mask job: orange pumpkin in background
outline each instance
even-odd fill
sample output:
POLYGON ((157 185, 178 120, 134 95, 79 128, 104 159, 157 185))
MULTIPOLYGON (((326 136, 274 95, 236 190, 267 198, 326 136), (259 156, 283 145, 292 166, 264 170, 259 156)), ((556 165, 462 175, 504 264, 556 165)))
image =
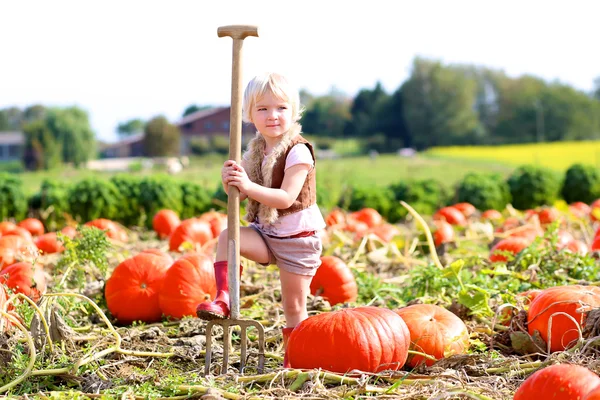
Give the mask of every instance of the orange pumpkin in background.
POLYGON ((353 217, 358 221, 365 223, 369 228, 373 228, 383 223, 383 218, 378 211, 372 208, 364 208, 354 213, 353 212, 353 217))
POLYGON ((129 324, 137 320, 147 322, 155 322, 160 321, 162 314, 159 304, 159 292, 162 287, 164 277, 168 269, 173 263, 173 259, 168 255, 161 252, 151 251, 144 251, 134 256, 129 258, 120 263, 115 269, 105 285, 105 296, 108 308, 111 313, 120 323, 129 324))
POLYGON ((46 291, 46 279, 42 267, 38 264, 33 265, 27 262, 19 262, 0 269, 0 285, 4 284, 16 293, 21 293, 32 299, 34 301, 38 301, 43 293, 46 291))
POLYGON ((205 213, 204 213, 198 218, 200 221, 204 221, 209 223, 213 237, 215 238, 219 236, 221 232, 227 228, 227 214, 215 211, 210 211, 205 213))
POLYGON ((113 221, 108 219, 100 218, 85 223, 85 226, 95 227, 101 230, 106 231, 106 235, 110 238, 118 241, 125 242, 129 239, 128 238, 126 231, 119 225, 113 221))
POLYGON ((1 237, 0 238, 0 269, 16 262, 18 258, 29 256, 37 254, 37 249, 33 243, 33 242, 27 240, 20 236, 14 235, 10 235, 1 237))
POLYGON ((329 227, 343 227, 345 224, 345 215, 343 211, 339 209, 335 209, 331 210, 327 215, 325 219, 326 225, 329 227))
POLYGON ((2 235, 5 236, 9 236, 13 235, 15 236, 19 236, 28 241, 32 241, 32 236, 30 232, 26 229, 21 227, 16 227, 11 230, 7 231, 2 235))
POLYGON ((7 232, 17 227, 17 225, 12 222, 8 221, 3 221, 1 222, 0 223, 0 235, 3 235, 7 232))
POLYGON ((196 316, 196 306, 204 301, 214 299, 216 295, 216 283, 214 273, 213 263, 210 258, 203 254, 195 252, 190 252, 177 259, 167 271, 164 278, 162 288, 159 294, 159 305, 161 310, 164 315, 174 318, 179 319, 185 316, 196 316))
POLYGON ((202 221, 196 218, 183 220, 181 223, 170 236, 169 243, 169 247, 171 251, 180 251, 180 246, 186 242, 194 247, 203 245, 213 238, 212 230, 210 225, 207 221, 202 221))
POLYGON ((51 254, 61 252, 65 250, 65 249, 62 243, 58 238, 56 232, 50 232, 36 237, 34 240, 34 242, 40 251, 41 250, 44 254, 51 254))
POLYGON ((395 237, 401 234, 400 230, 394 225, 384 222, 384 223, 371 229, 372 234, 373 233, 384 242, 389 243, 395 237))
POLYGON ((503 218, 502 214, 498 211, 494 209, 490 209, 485 211, 484 211, 480 217, 484 220, 500 220, 503 218))
POLYGON ((39 219, 33 218, 26 218, 18 223, 17 226, 25 229, 30 232, 31 236, 38 236, 44 234, 45 231, 43 223, 39 219))
POLYGON ((477 212, 477 209, 471 203, 465 202, 461 202, 453 205, 452 206, 452 207, 457 209, 467 218, 471 217, 473 215, 477 212))
POLYGON ((181 222, 180 218, 175 211, 168 209, 162 209, 155 214, 153 218, 152 225, 154 230, 157 234, 160 239, 163 239, 169 237, 181 222))
POLYGON ((531 240, 526 238, 518 237, 508 237, 501 240, 493 246, 490 251, 490 255, 489 260, 492 262, 507 262, 507 256, 500 252, 507 252, 511 253, 516 256, 520 252, 531 244, 531 240))
POLYGON ((455 236, 454 230, 451 224, 450 224, 444 220, 435 220, 433 221, 437 228, 433 234, 433 238, 436 246, 440 246, 441 244, 451 242, 454 240, 455 236))
MULTIPOLYGON (((431 304, 417 304, 395 310, 397 314, 401 316, 410 331, 411 345, 412 350, 424 353, 434 357, 438 360, 454 354, 465 354, 469 347, 469 333, 466 325, 459 317, 442 307, 431 304)), ((415 367, 423 362, 428 366, 433 365, 434 361, 418 355, 409 355, 407 363, 410 367, 415 367)))
POLYGON ((433 216, 433 220, 446 220, 449 224, 453 225, 466 226, 466 219, 464 215, 457 209, 453 207, 443 207, 437 211, 433 216))
POLYGON ((310 286, 311 294, 316 295, 318 294, 328 301, 331 305, 356 301, 358 293, 358 288, 353 274, 349 267, 340 258, 333 256, 323 256, 321 259, 321 264, 311 282, 310 286))

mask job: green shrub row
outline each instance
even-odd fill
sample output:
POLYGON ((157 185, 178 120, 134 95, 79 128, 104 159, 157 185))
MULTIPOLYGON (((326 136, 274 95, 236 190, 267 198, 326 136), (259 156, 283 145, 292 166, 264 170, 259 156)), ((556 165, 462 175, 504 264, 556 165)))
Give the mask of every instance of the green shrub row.
MULTIPOLYGON (((49 230, 59 229, 70 219, 83 222, 102 217, 117 221, 127 226, 142 226, 151 227, 152 217, 159 209, 168 208, 177 212, 182 219, 194 217, 212 209, 223 209, 226 205, 227 197, 220 185, 216 191, 207 189, 199 184, 179 181, 169 176, 135 177, 128 175, 117 175, 108 180, 87 178, 70 185, 54 180, 46 180, 42 182, 39 192, 27 200, 21 180, 13 174, 0 173, 0 220, 14 219, 19 220, 27 216, 40 218, 49 230)), ((600 197, 600 175, 594 167, 576 163, 568 169, 563 177, 553 171, 538 166, 526 165, 517 168, 506 179, 497 174, 473 172, 466 175, 453 188, 449 188, 439 181, 432 179, 402 181, 384 188, 348 187, 341 190, 323 185, 318 188, 318 202, 326 211, 336 206, 352 211, 367 207, 376 209, 391 223, 405 218, 407 212, 398 202, 402 200, 412 205, 420 214, 431 215, 442 206, 460 202, 469 202, 480 210, 495 209, 502 210, 509 202, 517 209, 523 210, 549 204, 560 198, 569 203, 580 201, 589 204, 600 197)))

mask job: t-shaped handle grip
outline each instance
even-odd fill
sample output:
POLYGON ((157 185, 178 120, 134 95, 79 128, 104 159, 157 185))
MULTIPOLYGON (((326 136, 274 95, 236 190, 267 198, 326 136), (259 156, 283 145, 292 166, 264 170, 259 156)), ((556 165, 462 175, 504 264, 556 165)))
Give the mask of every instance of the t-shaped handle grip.
POLYGON ((250 25, 231 25, 219 27, 217 31, 218 37, 222 37, 229 36, 234 39, 238 39, 242 40, 249 36, 258 37, 258 27, 250 25))
MULTIPOLYGON (((249 36, 258 37, 258 30, 257 26, 241 25, 219 26, 217 33, 219 37, 230 36, 233 40, 232 75, 231 98, 229 160, 235 160, 238 165, 241 161, 242 104, 242 50, 243 40, 249 36)), ((239 319, 239 276, 240 254, 240 218, 239 189, 229 184, 228 193, 228 273, 230 304, 230 318, 235 320, 239 319)))

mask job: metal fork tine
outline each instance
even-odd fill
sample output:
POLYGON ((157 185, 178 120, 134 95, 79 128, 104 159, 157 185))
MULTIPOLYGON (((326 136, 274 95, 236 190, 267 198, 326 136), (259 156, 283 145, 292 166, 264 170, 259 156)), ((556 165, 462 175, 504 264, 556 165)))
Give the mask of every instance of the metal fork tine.
POLYGON ((240 372, 242 372, 245 365, 246 358, 247 344, 247 331, 242 326, 241 333, 241 353, 240 368, 240 372))
POLYGON ((211 360, 212 344, 212 328, 214 324, 214 321, 209 321, 206 327, 206 337, 205 360, 205 376, 209 375, 210 369, 211 360))
POLYGON ((228 325, 224 326, 223 339, 223 368, 222 373, 227 373, 228 369, 228 365, 229 351, 231 345, 231 341, 229 328, 229 324, 228 325))

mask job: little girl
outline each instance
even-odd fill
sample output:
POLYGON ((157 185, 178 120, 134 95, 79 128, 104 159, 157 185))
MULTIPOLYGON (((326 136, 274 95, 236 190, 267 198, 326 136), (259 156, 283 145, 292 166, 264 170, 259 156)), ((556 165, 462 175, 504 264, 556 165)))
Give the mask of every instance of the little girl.
MULTIPOLYGON (((245 91, 243 105, 244 121, 253 123, 258 131, 255 138, 251 140, 240 165, 231 160, 226 161, 222 169, 222 184, 227 194, 229 184, 239 188, 241 200, 248 199, 246 219, 251 224, 240 229, 240 255, 263 265, 275 264, 279 267, 283 310, 287 325, 283 330, 284 348, 294 327, 308 317, 306 304, 312 278, 320 264, 322 244, 317 232, 326 226, 316 202, 316 175, 314 151, 310 143, 301 136, 301 126, 298 122, 302 113, 298 91, 282 76, 274 72, 252 78, 245 91)), ((214 301, 200 304, 197 308, 197 316, 203 319, 225 318, 229 317, 229 306, 227 260, 227 230, 220 234, 217 246, 215 269, 217 295, 214 301)), ((290 367, 285 356, 284 367, 290 367)))

